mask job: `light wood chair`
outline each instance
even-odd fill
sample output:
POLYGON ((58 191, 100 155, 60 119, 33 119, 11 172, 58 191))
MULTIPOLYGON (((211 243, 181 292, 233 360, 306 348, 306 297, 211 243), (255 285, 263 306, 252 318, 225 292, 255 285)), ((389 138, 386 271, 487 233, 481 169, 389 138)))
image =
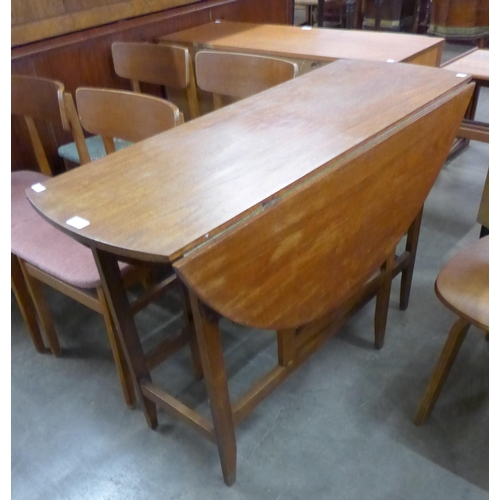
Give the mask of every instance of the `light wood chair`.
MULTIPOLYGON (((41 326, 47 336, 53 353, 58 355, 61 351, 53 322, 42 292, 42 282, 74 299, 93 310, 103 315, 115 362, 127 405, 132 406, 135 401, 135 391, 132 379, 118 339, 91 250, 55 228, 39 216, 31 207, 25 197, 24 192, 31 184, 15 182, 21 176, 13 175, 13 199, 24 195, 24 205, 19 203, 12 215, 11 251, 15 259, 17 276, 22 273, 41 326)), ((183 122, 182 115, 177 108, 166 100, 130 92, 83 88, 77 90, 76 95, 81 122, 92 133, 102 135, 107 153, 114 152, 113 135, 135 142, 169 129, 183 122)), ((149 365, 154 366, 193 337, 187 328, 173 340, 166 340, 149 358, 149 365)), ((176 278, 172 274, 159 283, 152 284, 132 305, 134 313, 146 306, 169 286, 176 278)), ((126 287, 149 279, 148 270, 122 263, 120 269, 126 287)), ((70 120, 74 121, 78 118, 74 107, 70 110, 66 108, 70 120)), ((30 182, 43 184, 47 177, 30 178, 30 182)), ((198 356, 196 348, 193 355, 198 356)), ((60 93, 61 88, 54 87, 60 93)))
MULTIPOLYGON (((175 45, 160 45, 143 42, 138 43, 130 42, 114 42, 111 48, 112 58, 115 72, 119 76, 131 80, 132 90, 141 94, 140 82, 162 86, 165 98, 174 103, 183 110, 183 115, 189 119, 199 117, 199 108, 190 54, 187 48, 175 45), (187 108, 183 105, 187 101, 187 108)), ((91 160, 99 159, 106 154, 104 145, 99 134, 85 138, 91 160)), ((64 160, 67 167, 80 164, 79 158, 74 142, 60 146, 58 153, 64 160)), ((114 148, 118 150, 130 145, 131 141, 114 137, 114 148)))
POLYGON ((227 98, 234 100, 245 98, 296 77, 298 69, 296 64, 282 59, 262 56, 218 51, 204 50, 197 52, 195 58, 196 85, 202 90, 213 94, 214 109, 219 109, 227 102, 227 98))
POLYGON ((438 275, 435 285, 435 290, 438 297, 445 306, 459 316, 458 320, 453 324, 414 419, 415 423, 419 425, 425 421, 432 411, 469 328, 474 325, 485 332, 488 339, 489 325, 489 237, 486 236, 470 246, 462 250, 449 261, 438 275))
POLYGON ((118 76, 131 80, 132 87, 135 92, 141 93, 140 82, 158 85, 162 86, 166 91, 166 97, 183 111, 186 121, 199 116, 199 108, 193 66, 189 50, 185 47, 174 45, 155 44, 143 42, 139 43, 129 42, 115 42, 112 46, 112 54, 114 69, 118 76), (187 118, 182 105, 187 98, 188 108, 187 118))
MULTIPOLYGON (((58 125, 71 134, 84 164, 90 161, 79 120, 77 119, 72 96, 65 92, 64 85, 60 82, 48 79, 23 75, 11 75, 11 114, 22 117, 26 124, 37 164, 38 171, 31 170, 19 171, 11 173, 11 227, 14 227, 32 216, 34 212, 25 195, 25 190, 35 184, 43 182, 53 174, 34 120, 58 125)), ((39 327, 35 308, 25 282, 19 262, 15 254, 11 254, 11 286, 25 323, 35 348, 39 352, 44 352, 45 346, 39 327)), ((60 348, 56 337, 49 337, 49 342, 52 353, 57 356, 60 352, 60 348)))

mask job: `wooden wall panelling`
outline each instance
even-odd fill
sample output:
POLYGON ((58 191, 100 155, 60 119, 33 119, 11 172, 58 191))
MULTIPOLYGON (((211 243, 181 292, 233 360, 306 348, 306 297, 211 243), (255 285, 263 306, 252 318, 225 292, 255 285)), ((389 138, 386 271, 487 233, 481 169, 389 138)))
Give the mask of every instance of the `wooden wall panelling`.
POLYGON ((11 45, 16 46, 65 34, 91 28, 118 21, 165 10, 196 2, 196 0, 125 0, 11 0, 11 45))
POLYGON ((241 0, 241 21, 246 22, 277 24, 293 24, 293 18, 294 0, 241 0))

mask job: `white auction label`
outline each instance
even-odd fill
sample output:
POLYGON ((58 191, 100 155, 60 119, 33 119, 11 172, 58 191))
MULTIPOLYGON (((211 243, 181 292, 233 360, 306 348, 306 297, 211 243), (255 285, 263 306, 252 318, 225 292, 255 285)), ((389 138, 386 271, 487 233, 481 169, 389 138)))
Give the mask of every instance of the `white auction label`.
POLYGON ((467 74, 463 73, 458 73, 457 72, 456 77, 460 77, 462 78, 467 76, 467 74))
POLYGON ((66 224, 76 228, 81 229, 89 225, 90 223, 89 221, 78 216, 74 216, 66 221, 66 224))
POLYGON ((47 188, 40 183, 37 183, 33 185, 32 184, 31 189, 38 193, 43 191, 47 188))

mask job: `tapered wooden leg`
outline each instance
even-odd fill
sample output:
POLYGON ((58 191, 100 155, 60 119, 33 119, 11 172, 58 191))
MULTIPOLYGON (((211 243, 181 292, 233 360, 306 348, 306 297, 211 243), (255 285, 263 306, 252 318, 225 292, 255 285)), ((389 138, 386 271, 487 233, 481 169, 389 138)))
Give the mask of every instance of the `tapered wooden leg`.
POLYGON ((278 355, 278 364, 281 366, 286 367, 294 360, 296 352, 296 346, 295 339, 296 329, 286 329, 284 330, 278 330, 277 333, 278 355))
POLYGON ((403 269, 401 278, 400 299, 399 306, 401 310, 406 310, 408 306, 412 280, 416 257, 423 210, 422 208, 408 230, 406 242, 406 251, 409 252, 409 262, 407 267, 403 269))
POLYGON ((213 422, 224 480, 228 486, 234 484, 236 476, 236 443, 232 410, 229 395, 227 379, 224 363, 223 352, 217 318, 211 311, 198 300, 194 293, 190 290, 190 296, 196 331, 207 391, 210 403, 213 422))
POLYGON ((41 353, 45 351, 45 348, 42 336, 38 325, 35 307, 27 287, 18 259, 15 255, 11 254, 11 286, 13 290, 19 307, 29 334, 32 340, 34 346, 37 352, 41 353))
POLYGON ((419 425, 424 422, 431 412, 435 404, 452 366, 463 342, 471 324, 461 318, 455 322, 450 331, 447 339, 441 353, 414 419, 415 424, 419 425))
POLYGON ((136 399, 133 378, 124 355, 119 339, 116 332, 105 296, 103 288, 98 286, 97 290, 97 294, 102 307, 103 315, 114 360, 121 386, 124 394, 124 398, 127 405, 130 409, 134 406, 136 399))
POLYGON ((192 310, 191 307, 189 293, 185 285, 179 280, 177 281, 180 283, 182 294, 182 300, 184 320, 186 326, 190 331, 189 343, 194 371, 197 377, 203 378, 203 370, 195 330, 192 310))
POLYGON ((43 287, 41 282, 31 276, 23 261, 19 258, 19 263, 28 289, 34 305, 43 330, 48 340, 51 352, 55 356, 61 356, 61 349, 50 311, 43 295, 43 287))
POLYGON ((101 278, 101 282, 120 342, 130 370, 134 374, 136 389, 142 400, 146 420, 150 428, 154 429, 158 426, 156 405, 142 395, 140 388, 140 381, 152 381, 140 340, 123 283, 116 256, 98 249, 93 249, 94 258, 101 278))
POLYGON ((374 344, 377 349, 381 349, 383 347, 387 323, 389 304, 391 291, 392 277, 395 259, 395 250, 393 250, 383 266, 384 271, 381 283, 377 292, 376 305, 374 326, 375 330, 375 340, 374 344))

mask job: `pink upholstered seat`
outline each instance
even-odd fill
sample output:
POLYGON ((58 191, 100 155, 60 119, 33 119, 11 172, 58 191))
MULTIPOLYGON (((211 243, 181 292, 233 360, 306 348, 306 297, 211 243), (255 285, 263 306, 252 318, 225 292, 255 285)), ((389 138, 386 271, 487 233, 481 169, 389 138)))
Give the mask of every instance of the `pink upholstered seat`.
MULTIPOLYGON (((49 224, 33 209, 26 196, 25 191, 36 183, 45 181, 50 178, 37 172, 27 171, 21 171, 12 173, 11 184, 11 252, 22 259, 52 276, 76 287, 90 289, 100 286, 100 279, 91 250, 60 231, 49 224)), ((120 264, 122 272, 126 272, 127 264, 120 264)))

